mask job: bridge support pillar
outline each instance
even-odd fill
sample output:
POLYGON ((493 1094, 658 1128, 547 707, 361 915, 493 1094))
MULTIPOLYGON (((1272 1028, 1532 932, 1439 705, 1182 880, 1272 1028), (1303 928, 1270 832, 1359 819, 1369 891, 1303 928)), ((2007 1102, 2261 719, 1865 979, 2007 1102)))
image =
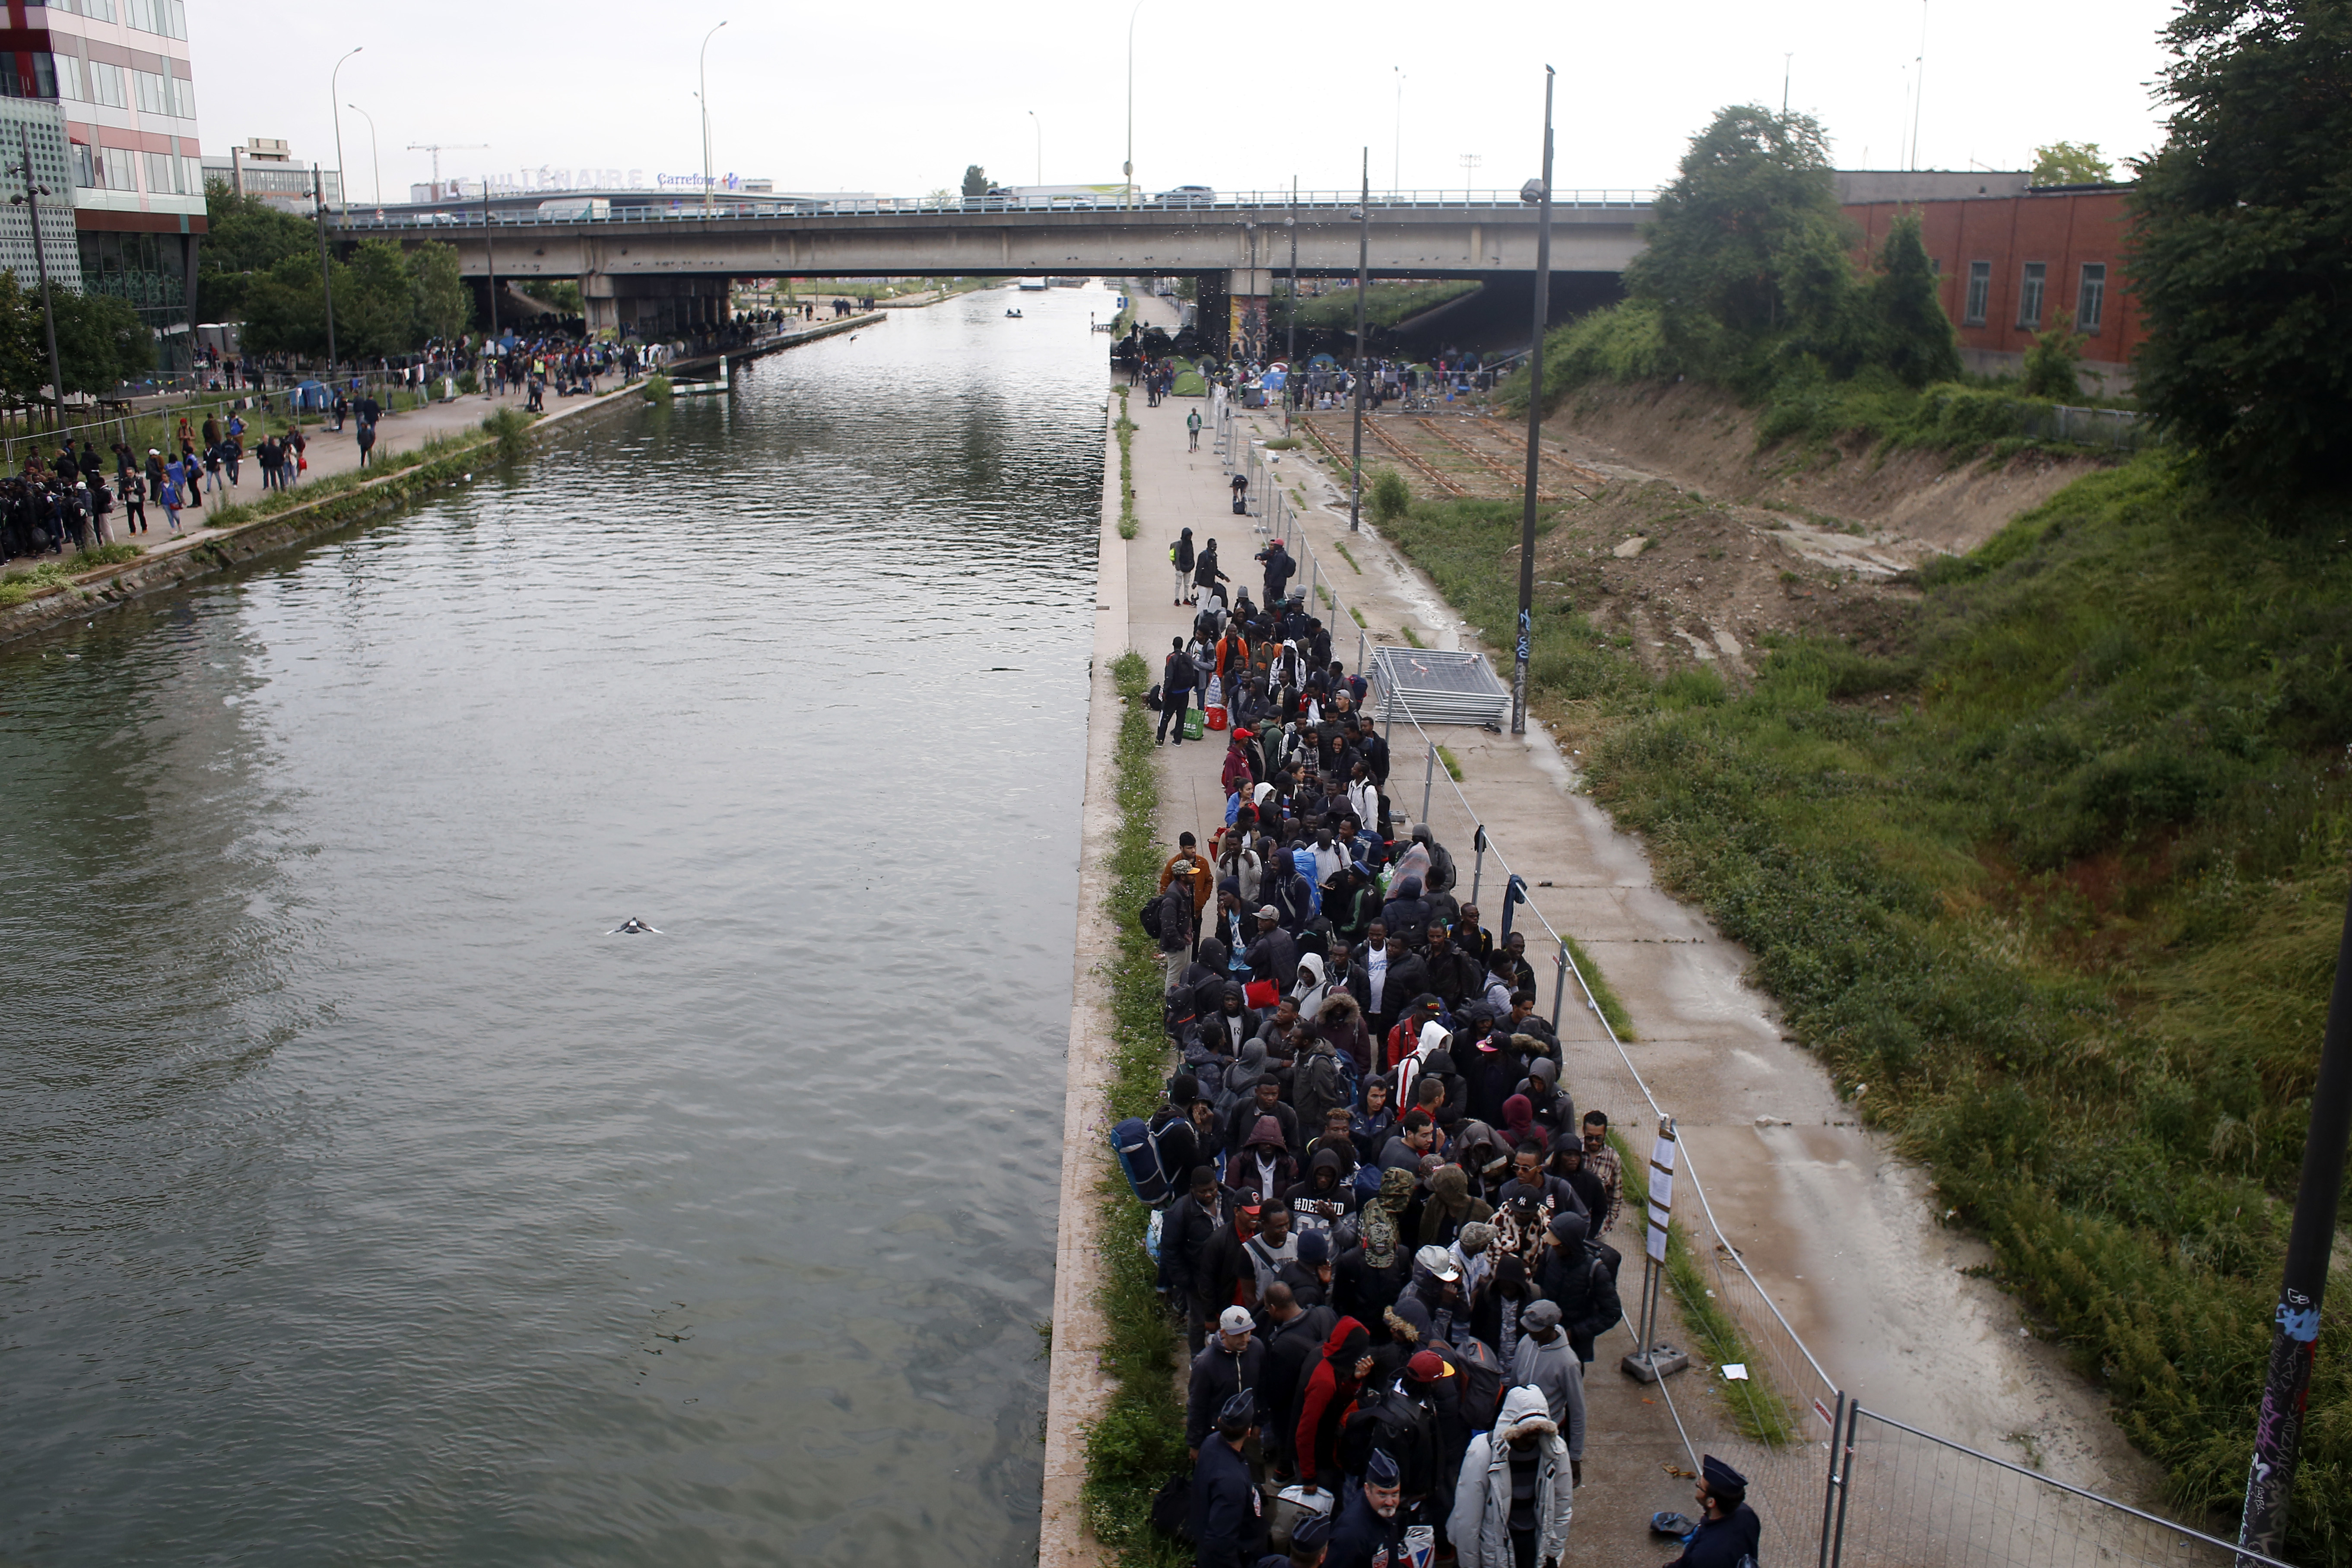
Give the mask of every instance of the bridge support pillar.
POLYGON ((587 326, 592 332, 606 331, 651 342, 687 337, 716 330, 729 318, 729 277, 590 273, 579 279, 587 311, 587 326))

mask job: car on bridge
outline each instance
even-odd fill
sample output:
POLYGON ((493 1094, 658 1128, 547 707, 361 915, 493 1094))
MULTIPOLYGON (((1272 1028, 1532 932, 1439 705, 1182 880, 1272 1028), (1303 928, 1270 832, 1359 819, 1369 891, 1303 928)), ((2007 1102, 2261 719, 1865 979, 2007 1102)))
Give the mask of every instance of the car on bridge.
POLYGON ((1216 194, 1212 187, 1197 184, 1184 184, 1150 197, 1150 205, 1161 207, 1207 207, 1215 205, 1216 194))

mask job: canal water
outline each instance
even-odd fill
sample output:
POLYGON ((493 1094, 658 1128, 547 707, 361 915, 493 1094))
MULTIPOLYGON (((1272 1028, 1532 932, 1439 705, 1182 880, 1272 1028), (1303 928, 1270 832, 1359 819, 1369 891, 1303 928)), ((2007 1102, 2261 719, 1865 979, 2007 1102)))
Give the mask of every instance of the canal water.
POLYGON ((1034 1559, 1057 1182, 1105 394, 1103 291, 974 295, 759 363, 733 395, 611 417, 458 492, 274 562, 0 654, 0 1563, 1008 1564, 1034 1559), (605 935, 634 915, 662 934, 605 935))

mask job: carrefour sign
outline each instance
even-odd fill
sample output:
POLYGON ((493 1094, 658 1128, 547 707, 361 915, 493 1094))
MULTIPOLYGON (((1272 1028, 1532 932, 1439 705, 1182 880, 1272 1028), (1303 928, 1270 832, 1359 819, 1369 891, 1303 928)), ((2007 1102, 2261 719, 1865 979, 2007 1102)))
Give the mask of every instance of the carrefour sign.
POLYGON ((657 174, 656 177, 657 189, 676 186, 700 189, 707 185, 710 188, 735 191, 743 189, 744 182, 741 176, 732 173, 708 177, 698 173, 687 174, 657 174))

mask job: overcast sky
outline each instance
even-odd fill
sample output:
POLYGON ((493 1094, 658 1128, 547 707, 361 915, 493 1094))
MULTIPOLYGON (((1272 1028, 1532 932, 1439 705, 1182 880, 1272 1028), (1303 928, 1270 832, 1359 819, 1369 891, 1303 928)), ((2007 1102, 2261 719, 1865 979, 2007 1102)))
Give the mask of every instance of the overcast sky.
MULTIPOLYGON (((1452 8, 1399 4, 1192 5, 1142 0, 1136 22, 1135 153, 1138 183, 1151 191, 1192 182, 1228 191, 1355 184, 1360 147, 1370 142, 1373 186, 1462 187, 1465 153, 1484 160, 1467 180, 1479 189, 1513 188, 1537 171, 1544 62, 1559 68, 1558 182, 1565 188, 1650 187, 1669 178, 1688 137, 1727 102, 1780 103, 1785 53, 1791 55, 1790 103, 1822 118, 1844 168, 1904 166, 1924 16, 1926 53, 1917 161, 1925 168, 2021 167, 2037 143, 2094 141, 2116 160, 2152 150, 2160 131, 2149 85, 2163 59, 2156 37, 2173 8, 2160 0, 1814 0, 1801 6, 1708 0, 1633 6, 1495 3, 1452 8)), ((958 184, 966 163, 981 163, 1000 184, 1035 183, 1041 126, 1045 184, 1118 182, 1126 137, 1125 26, 1116 7, 896 5, 873 10, 871 41, 845 36, 862 13, 827 5, 816 28, 786 7, 688 0, 656 6, 582 0, 562 6, 418 0, 390 7, 325 7, 265 0, 257 7, 189 7, 204 143, 208 153, 257 135, 289 138, 299 159, 334 160, 329 73, 341 51, 364 46, 341 70, 341 99, 374 116, 384 198, 402 201, 431 164, 411 143, 488 143, 442 154, 445 175, 586 166, 690 174, 701 167, 696 52, 709 26, 726 21, 708 50, 714 167, 795 190, 917 194, 958 184)), ((368 122, 342 114, 347 190, 363 203, 373 190, 368 122)))

